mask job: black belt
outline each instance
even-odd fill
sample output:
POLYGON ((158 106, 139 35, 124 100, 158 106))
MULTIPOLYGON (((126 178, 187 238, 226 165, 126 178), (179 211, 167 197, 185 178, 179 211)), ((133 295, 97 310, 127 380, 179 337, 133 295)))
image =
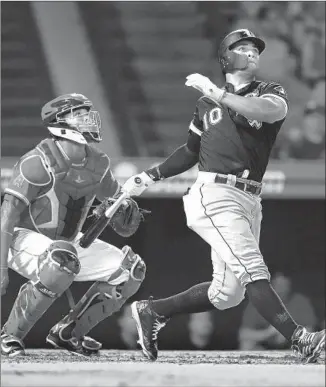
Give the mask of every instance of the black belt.
POLYGON ((235 182, 228 178, 228 175, 226 175, 216 174, 215 178, 215 182, 217 183, 226 184, 233 186, 245 192, 249 192, 255 195, 260 195, 260 194, 262 190, 262 184, 254 181, 241 178, 234 176, 235 182))

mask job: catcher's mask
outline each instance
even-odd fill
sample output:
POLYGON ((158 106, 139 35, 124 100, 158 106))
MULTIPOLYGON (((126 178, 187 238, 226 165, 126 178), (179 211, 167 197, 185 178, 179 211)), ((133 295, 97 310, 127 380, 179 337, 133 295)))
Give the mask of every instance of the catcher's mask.
POLYGON ((41 113, 43 123, 47 126, 50 133, 56 136, 68 139, 78 143, 85 144, 88 142, 99 142, 102 140, 101 131, 101 122, 99 112, 92 109, 93 105, 91 101, 82 94, 73 93, 60 96, 50 101, 43 106, 41 113), (79 109, 86 109, 87 111, 77 116, 67 114, 79 109))
POLYGON ((235 70, 242 70, 248 67, 248 59, 247 55, 242 54, 231 51, 234 47, 236 43, 243 41, 250 41, 254 43, 258 50, 260 55, 264 51, 265 47, 265 42, 250 31, 246 29, 240 29, 230 33, 225 37, 220 45, 218 53, 218 60, 221 66, 223 74, 231 72, 235 70))

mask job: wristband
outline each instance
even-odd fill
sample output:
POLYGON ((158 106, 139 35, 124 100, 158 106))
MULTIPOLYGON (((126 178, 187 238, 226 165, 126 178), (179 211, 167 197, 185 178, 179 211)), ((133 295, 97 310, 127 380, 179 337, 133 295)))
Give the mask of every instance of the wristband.
POLYGON ((153 181, 157 181, 165 179, 165 178, 161 173, 159 167, 160 166, 156 166, 156 167, 151 168, 145 171, 153 181))
MULTIPOLYGON (((224 88, 223 91, 218 98, 214 98, 214 101, 218 103, 220 103, 226 95, 227 92, 224 88)), ((215 90, 211 89, 213 93, 215 92, 213 91, 215 90)))

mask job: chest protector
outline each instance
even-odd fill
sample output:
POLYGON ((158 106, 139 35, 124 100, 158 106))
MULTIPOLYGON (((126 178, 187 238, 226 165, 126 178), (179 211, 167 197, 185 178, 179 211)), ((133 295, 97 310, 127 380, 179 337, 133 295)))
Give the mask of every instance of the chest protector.
POLYGON ((82 165, 77 165, 66 159, 60 151, 54 140, 50 139, 46 139, 39 144, 36 149, 43 159, 51 175, 51 182, 45 187, 37 198, 31 202, 29 209, 29 213, 22 222, 21 227, 25 227, 39 232, 53 239, 73 240, 81 229, 86 218, 88 212, 95 198, 96 193, 109 166, 109 159, 100 151, 94 148, 86 147, 87 155, 82 165))

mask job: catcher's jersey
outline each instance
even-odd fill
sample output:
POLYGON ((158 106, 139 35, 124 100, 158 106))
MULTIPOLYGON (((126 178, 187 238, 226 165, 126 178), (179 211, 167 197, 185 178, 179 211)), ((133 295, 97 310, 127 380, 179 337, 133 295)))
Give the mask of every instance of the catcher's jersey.
MULTIPOLYGON (((197 103, 193 119, 190 124, 189 130, 201 136, 201 141, 199 155, 199 171, 214 172, 226 174, 233 174, 261 182, 268 163, 270 153, 278 133, 285 119, 280 120, 273 123, 259 122, 255 120, 250 120, 243 116, 227 108, 217 104, 206 97, 201 97, 197 103)), ((251 84, 235 93, 241 96, 250 97, 258 97, 267 98, 272 96, 278 98, 285 104, 288 110, 288 102, 286 93, 282 86, 273 82, 269 82, 253 81, 251 84)))
POLYGON ((27 207, 21 215, 20 221, 17 226, 36 231, 53 239, 73 240, 81 229, 91 205, 96 196, 101 200, 106 196, 114 196, 120 186, 113 176, 110 169, 110 162, 108 156, 93 146, 86 146, 87 155, 82 164, 73 164, 64 153, 58 142, 53 139, 45 139, 32 150, 23 156, 14 167, 13 176, 8 186, 5 190, 5 193, 13 195, 26 203, 27 207))

